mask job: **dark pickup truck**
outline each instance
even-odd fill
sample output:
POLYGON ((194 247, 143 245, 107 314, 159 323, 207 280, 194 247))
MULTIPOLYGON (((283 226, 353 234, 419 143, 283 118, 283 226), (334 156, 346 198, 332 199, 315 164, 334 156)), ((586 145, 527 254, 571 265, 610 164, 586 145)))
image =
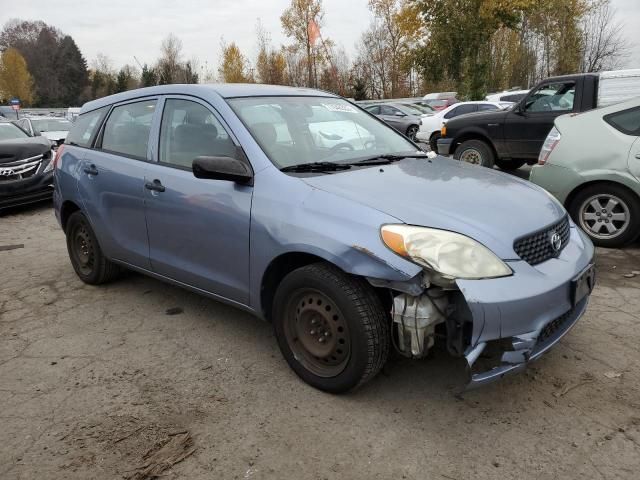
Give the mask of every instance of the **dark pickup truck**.
POLYGON ((519 102, 508 110, 484 112, 461 116, 453 119, 443 125, 441 137, 437 142, 438 153, 442 155, 451 155, 456 159, 479 165, 490 167, 495 165, 505 170, 515 170, 526 163, 531 164, 536 163, 543 143, 554 124, 556 117, 564 114, 581 112, 627 99, 640 94, 640 70, 627 70, 625 71, 579 74, 548 78, 537 85, 519 102))

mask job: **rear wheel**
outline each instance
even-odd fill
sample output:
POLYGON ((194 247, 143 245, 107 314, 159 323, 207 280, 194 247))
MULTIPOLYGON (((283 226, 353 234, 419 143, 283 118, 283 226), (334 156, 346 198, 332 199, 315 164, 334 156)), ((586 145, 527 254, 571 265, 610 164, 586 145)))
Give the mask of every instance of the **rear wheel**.
POLYGON ((67 248, 72 265, 77 274, 84 283, 96 285, 108 282, 112 280, 118 275, 120 271, 119 267, 107 259, 102 252, 95 235, 85 215, 81 212, 77 211, 70 216, 67 222, 66 231, 67 248))
POLYGON ((436 132, 431 135, 429 142, 429 145, 431 150, 437 153, 437 140, 442 137, 440 132, 436 132))
POLYGON ((470 164, 493 168, 495 157, 493 151, 489 145, 483 141, 474 139, 464 141, 455 151, 454 158, 470 164))
POLYGON ((335 267, 325 263, 317 263, 297 269, 286 276, 278 287, 274 300, 273 317, 275 331, 279 346, 287 362, 299 377, 314 387, 328 392, 339 393, 350 390, 364 383, 375 376, 386 362, 389 350, 389 321, 381 302, 370 285, 360 278, 351 277, 335 267))
POLYGON ((510 159, 512 160, 495 159, 495 163, 501 170, 508 171, 514 171, 518 169, 524 165, 527 162, 523 160, 518 160, 510 159))
POLYGON ((412 125, 407 129, 406 136, 409 138, 413 141, 416 141, 416 135, 420 128, 416 125, 412 125))
POLYGON ((615 248, 624 246, 634 240, 640 232, 640 199, 623 187, 613 184, 596 184, 588 187, 579 192, 570 203, 569 209, 574 220, 587 234, 596 245, 615 248))

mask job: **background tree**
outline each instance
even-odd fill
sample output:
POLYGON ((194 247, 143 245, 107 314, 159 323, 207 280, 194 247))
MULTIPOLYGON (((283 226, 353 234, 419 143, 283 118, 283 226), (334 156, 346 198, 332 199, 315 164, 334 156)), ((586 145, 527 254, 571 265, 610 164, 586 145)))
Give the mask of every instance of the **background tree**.
POLYGON ((155 69, 158 74, 158 84, 164 84, 179 83, 179 77, 182 67, 182 62, 181 58, 183 45, 181 40, 173 34, 169 34, 162 42, 161 49, 161 55, 158 61, 155 69))
POLYGON ((247 59, 241 52, 238 46, 234 42, 227 44, 222 43, 222 51, 221 62, 218 71, 220 77, 223 82, 230 83, 246 83, 252 81, 251 75, 247 59))
POLYGON ((311 87, 316 86, 315 61, 316 52, 314 46, 311 41, 309 33, 310 22, 314 21, 318 28, 322 28, 324 13, 321 0, 291 0, 291 4, 283 13, 280 19, 283 30, 286 36, 293 39, 295 47, 303 50, 306 54, 307 86, 311 87))
POLYGON ((142 68, 140 83, 140 87, 146 87, 153 86, 157 85, 158 79, 155 70, 151 68, 145 63, 142 68))
POLYGON ((611 5, 610 0, 589 0, 580 25, 582 39, 581 72, 596 72, 601 70, 618 68, 629 52, 629 44, 622 35, 622 25, 615 21, 615 11, 611 5))
POLYGON ((15 19, 8 22, 0 33, 0 51, 12 47, 19 51, 25 60, 34 80, 34 106, 46 106, 55 107, 81 104, 84 99, 83 95, 88 79, 88 75, 86 63, 76 44, 70 36, 63 34, 60 30, 41 21, 26 21, 15 19))
POLYGON ((265 31, 259 21, 256 28, 256 36, 258 40, 258 53, 255 65, 256 65, 257 80, 262 83, 278 85, 287 85, 286 70, 287 64, 283 50, 275 50, 271 43, 271 36, 265 31))
POLYGON ((33 79, 27 68, 27 63, 20 53, 14 48, 7 48, 2 54, 0 58, 0 97, 6 101, 14 97, 19 98, 24 106, 30 106, 33 101, 33 79))
POLYGON ((67 35, 61 40, 57 55, 56 63, 65 68, 59 68, 59 72, 61 93, 60 99, 63 106, 78 106, 88 99, 83 97, 83 93, 89 82, 89 78, 86 61, 80 51, 73 38, 67 35))

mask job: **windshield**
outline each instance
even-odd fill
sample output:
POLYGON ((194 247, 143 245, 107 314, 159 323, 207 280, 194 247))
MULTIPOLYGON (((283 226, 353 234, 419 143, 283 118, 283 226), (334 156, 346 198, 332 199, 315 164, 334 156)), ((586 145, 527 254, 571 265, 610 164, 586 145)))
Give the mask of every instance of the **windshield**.
POLYGON ((21 138, 27 138, 30 136, 15 125, 11 123, 0 123, 0 141, 16 139, 21 138))
POLYGON ((428 106, 424 106, 416 104, 402 104, 404 107, 409 108, 419 113, 420 114, 432 114, 434 113, 434 109, 428 106))
POLYGON ((347 162, 378 155, 400 154, 410 152, 415 153, 416 147, 403 136, 365 112, 343 99, 327 97, 249 97, 229 99, 229 104, 274 164, 280 168, 312 162, 347 162))
POLYGON ((63 119, 37 119, 31 120, 34 129, 41 132, 60 131, 69 131, 72 123, 67 120, 63 119))

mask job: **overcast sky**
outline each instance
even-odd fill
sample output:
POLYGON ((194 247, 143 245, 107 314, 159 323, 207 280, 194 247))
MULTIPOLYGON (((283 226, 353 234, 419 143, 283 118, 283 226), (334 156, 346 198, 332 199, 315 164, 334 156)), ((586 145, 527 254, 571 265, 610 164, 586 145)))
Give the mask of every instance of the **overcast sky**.
MULTIPOLYGON (((89 65, 99 52, 109 57, 115 67, 135 63, 134 56, 142 63, 153 63, 158 56, 162 39, 169 33, 175 33, 183 42, 185 59, 196 57, 203 68, 206 64, 210 70, 217 70, 221 37, 228 42, 235 41, 253 62, 256 55, 255 27, 259 18, 277 46, 288 41, 281 32, 279 17, 291 0, 132 0, 20 0, 0 0, 0 24, 4 25, 9 18, 40 19, 74 37, 89 65)), ((343 46, 349 55, 353 55, 360 33, 369 25, 370 17, 366 0, 323 0, 325 15, 323 35, 343 46)), ((640 0, 612 0, 619 20, 624 23, 624 33, 633 46, 626 66, 640 69, 640 0)))

